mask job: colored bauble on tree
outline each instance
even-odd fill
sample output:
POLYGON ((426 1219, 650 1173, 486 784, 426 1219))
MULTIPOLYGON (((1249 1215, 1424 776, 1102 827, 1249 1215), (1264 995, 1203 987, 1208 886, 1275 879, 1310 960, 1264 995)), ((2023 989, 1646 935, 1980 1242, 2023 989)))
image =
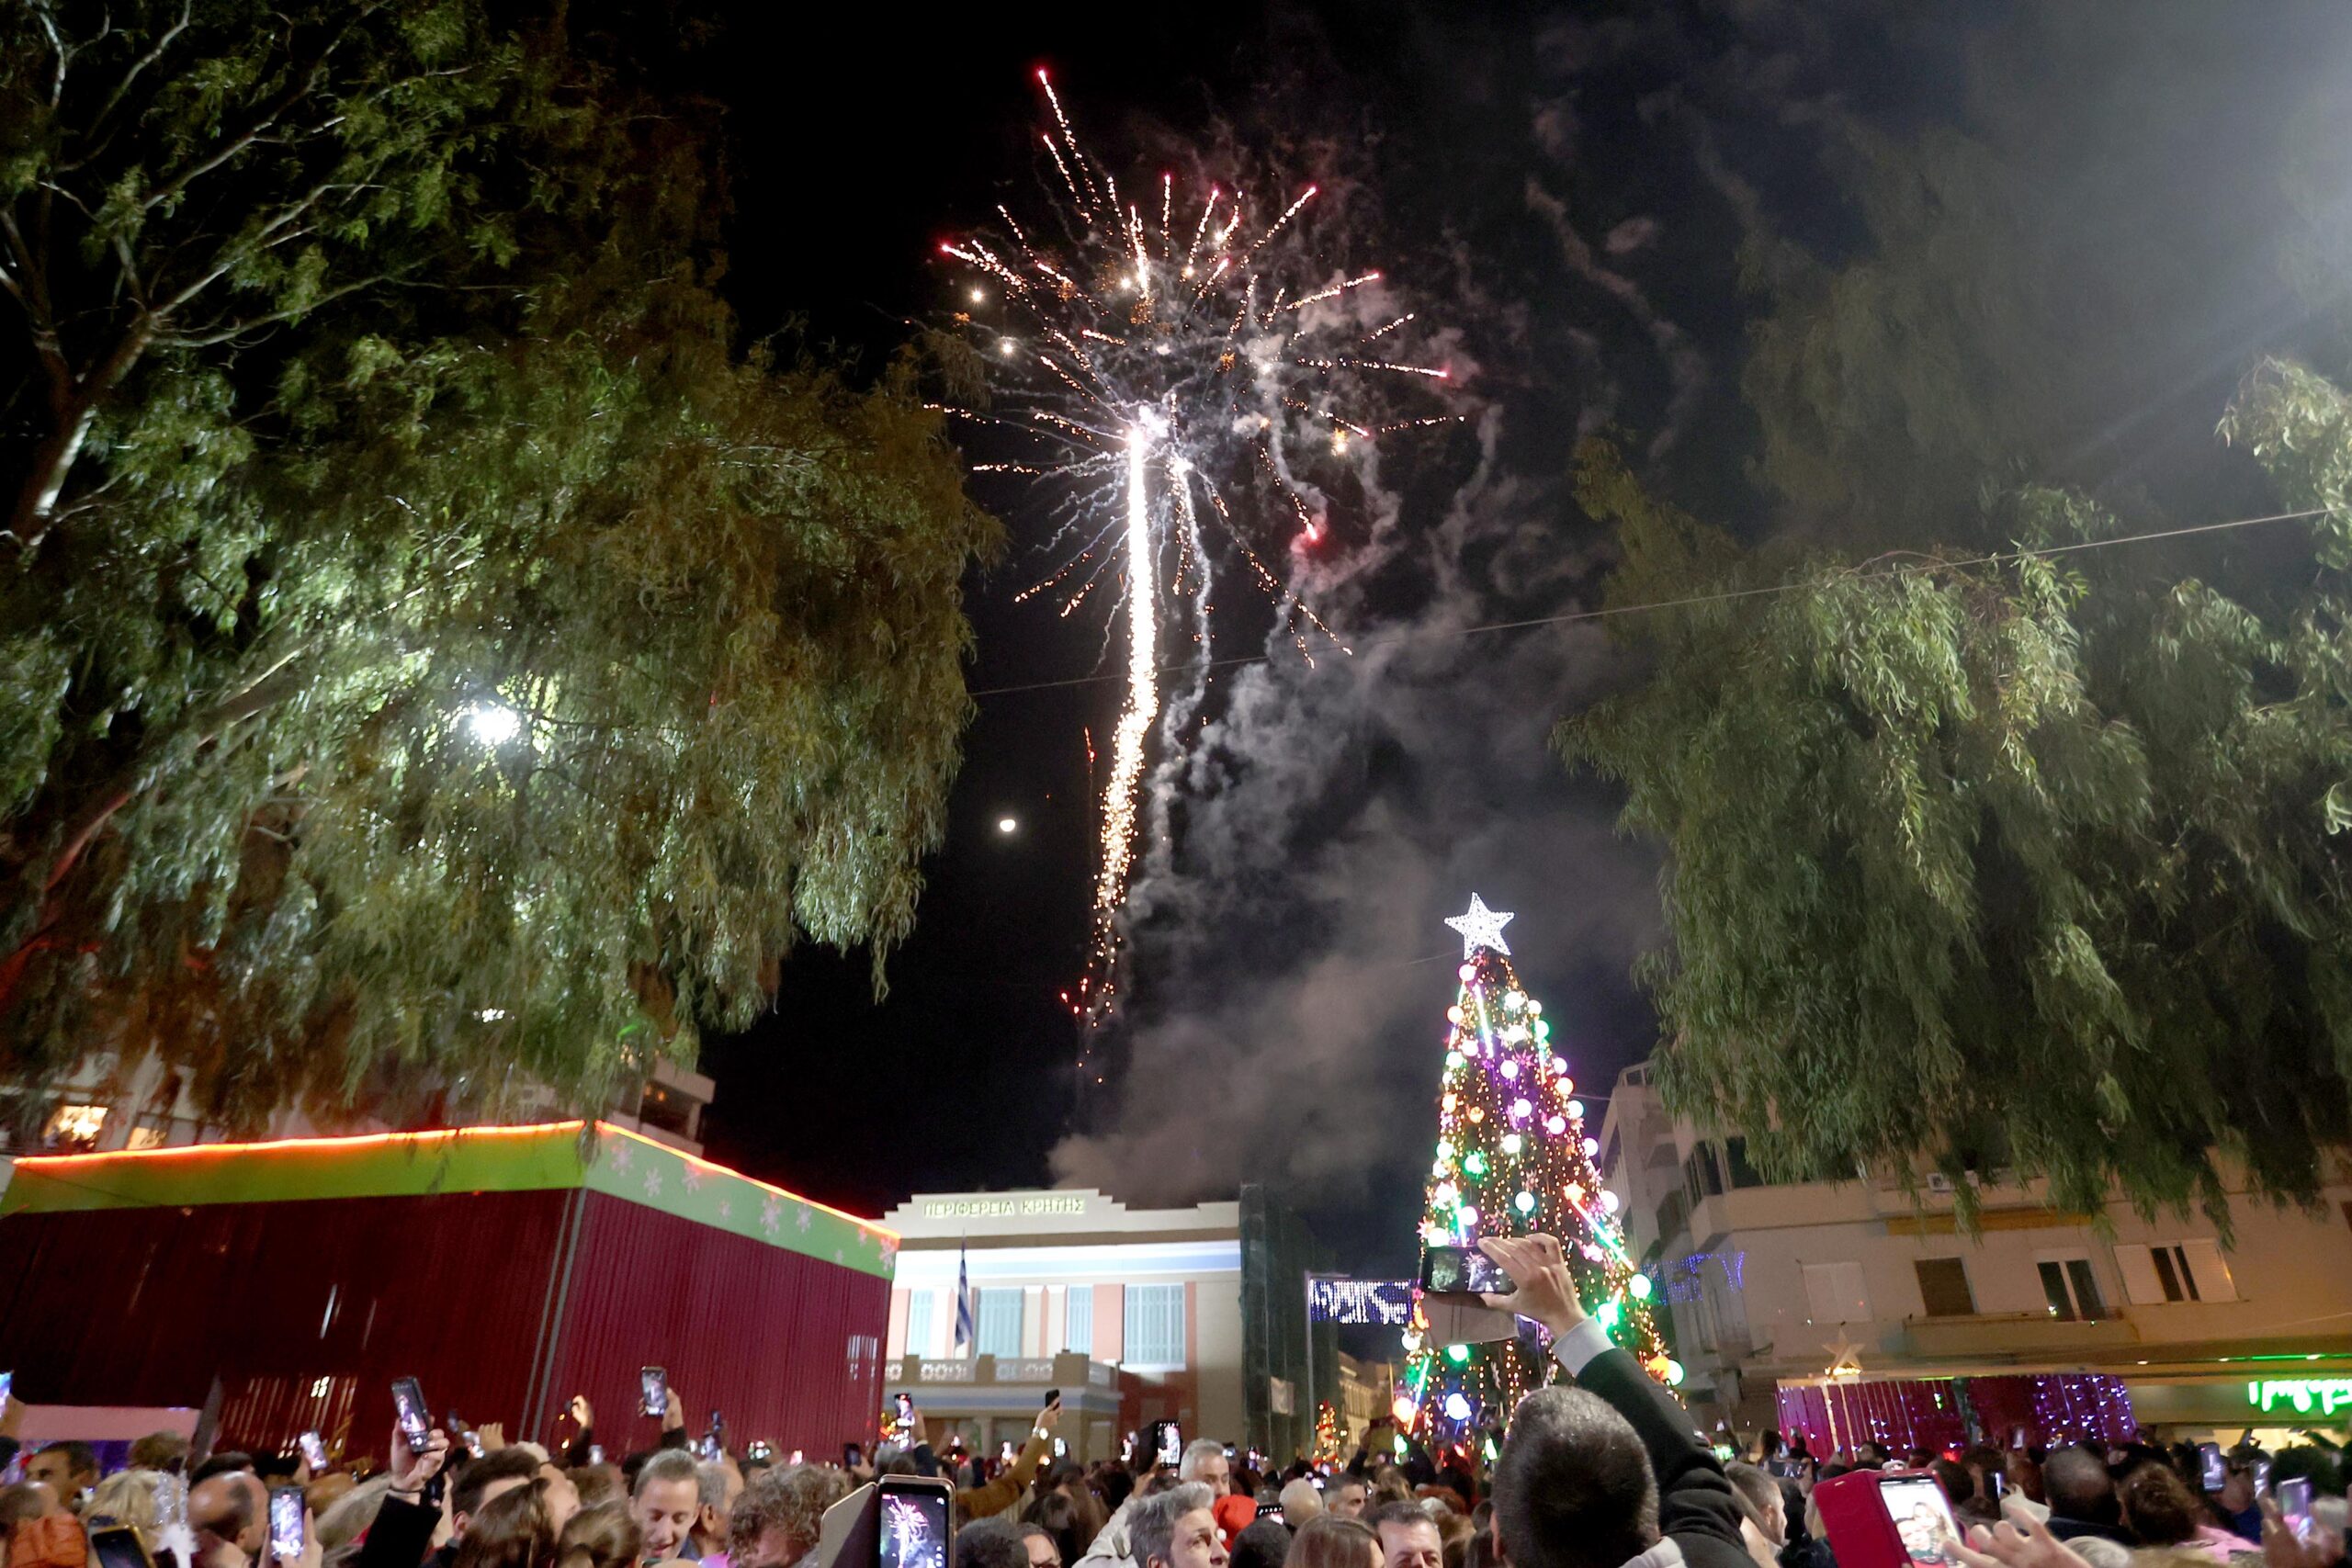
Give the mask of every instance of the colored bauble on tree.
MULTIPOLYGON (((1449 1010, 1439 1102, 1439 1130, 1421 1229, 1422 1245, 1476 1249, 1478 1237, 1545 1232, 1560 1239, 1580 1299, 1617 1344, 1632 1351, 1655 1378, 1672 1385, 1682 1379, 1651 1314, 1651 1285, 1626 1248, 1615 1195, 1602 1189, 1593 1158, 1600 1152, 1585 1128, 1585 1111, 1565 1057, 1552 1048, 1543 1005, 1520 986, 1502 931, 1513 914, 1488 909, 1475 894, 1468 911, 1445 922, 1464 938, 1457 997, 1449 1010)), ((1394 1409, 1400 1427, 1431 1447, 1470 1439, 1480 1428, 1507 1422, 1521 1398, 1549 1380, 1545 1353, 1523 1324, 1518 1339, 1466 1344, 1430 1343, 1423 1303, 1406 1338, 1409 1356, 1394 1409)))

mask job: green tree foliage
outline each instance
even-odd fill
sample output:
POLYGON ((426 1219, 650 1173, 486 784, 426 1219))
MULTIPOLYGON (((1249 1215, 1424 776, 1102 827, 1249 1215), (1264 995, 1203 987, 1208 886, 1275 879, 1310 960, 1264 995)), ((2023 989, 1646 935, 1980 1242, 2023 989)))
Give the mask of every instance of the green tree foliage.
POLYGON ((477 0, 266 6, 237 0, 92 6, 33 2, 0 14, 0 381, 8 398, 0 478, 14 525, 0 546, 0 871, 9 888, 0 972, 6 1071, 39 1081, 96 1048, 163 1053, 219 1118, 250 1123, 285 1099, 433 1092, 476 1114, 543 1087, 592 1104, 659 1054, 690 1055, 697 1024, 739 1025, 766 1001, 795 934, 884 952, 907 932, 968 716, 960 576, 997 539, 904 365, 863 387, 816 363, 742 354, 718 296, 706 152, 694 126, 563 32, 560 11, 511 30, 477 0))
MULTIPOLYGON (((1910 1167, 1921 1153, 1954 1178, 1996 1161, 2049 1179, 2059 1205, 2095 1213, 2115 1183, 2145 1208, 2200 1206, 2227 1221, 2222 1152, 2273 1199, 2312 1199, 2324 1149, 2352 1135, 2352 873, 2341 830, 2352 822, 2352 401, 2309 372, 2273 366, 2249 383, 2226 425, 2298 506, 2326 509, 2309 527, 2321 544, 2319 577, 2272 592, 2171 577, 2125 549, 2064 556, 1837 558, 1736 547, 1725 536, 1650 500, 1605 447, 1585 454, 1583 500, 1623 529, 1627 562, 1611 590, 1623 604, 1712 590, 1769 592, 1624 621, 1624 634, 1656 660, 1645 683, 1563 724, 1561 748, 1626 787, 1623 826, 1666 845, 1665 904, 1672 946, 1645 965, 1662 1015, 1661 1088, 1679 1108, 1747 1131, 1760 1165, 1786 1176, 1910 1167)), ((2077 496, 2028 490, 2002 515, 2010 536, 2030 549, 2096 541, 2120 525, 2077 496)))

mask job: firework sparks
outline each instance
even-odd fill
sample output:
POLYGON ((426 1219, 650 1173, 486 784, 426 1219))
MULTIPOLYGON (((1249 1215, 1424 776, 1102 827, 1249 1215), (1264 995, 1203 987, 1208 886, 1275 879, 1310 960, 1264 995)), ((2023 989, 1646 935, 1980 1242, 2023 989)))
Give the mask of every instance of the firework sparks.
POLYGON ((1209 674, 1214 574, 1201 523, 1212 519, 1275 605, 1279 635, 1310 659, 1317 640, 1344 647, 1268 561, 1270 540, 1306 558, 1333 537, 1317 467, 1356 462, 1381 434, 1453 423, 1460 416, 1394 406, 1390 388, 1447 383, 1451 371, 1396 343, 1414 313, 1358 315, 1356 301, 1385 293, 1382 272, 1338 273, 1306 239, 1319 186, 1291 186, 1272 222, 1253 231, 1241 182, 1211 184, 1195 217, 1175 173, 1162 172, 1155 232, 1148 200, 1122 203, 1115 174, 1084 147, 1046 72, 1037 72, 1050 119, 1039 132, 1057 209, 1053 223, 1022 226, 1000 205, 1002 231, 943 243, 940 254, 967 268, 955 318, 998 372, 992 412, 967 416, 1017 436, 1023 447, 974 471, 1015 474, 1058 491, 1050 541, 1062 561, 1022 597, 1051 589, 1069 614, 1105 581, 1118 585, 1125 626, 1125 704, 1112 739, 1102 802, 1093 957, 1075 1007, 1098 1024, 1113 1007, 1122 915, 1145 822, 1159 850, 1209 674), (1163 693, 1162 639, 1190 632, 1174 696, 1163 693), (1375 338, 1391 359, 1361 356, 1375 338), (1159 761, 1146 767, 1157 724, 1159 761))

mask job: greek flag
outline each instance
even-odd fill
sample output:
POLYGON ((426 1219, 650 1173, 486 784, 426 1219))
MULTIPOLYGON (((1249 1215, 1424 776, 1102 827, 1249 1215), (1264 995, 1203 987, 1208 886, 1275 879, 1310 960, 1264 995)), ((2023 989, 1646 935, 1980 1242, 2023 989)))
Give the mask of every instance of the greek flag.
POLYGON ((973 1299, 969 1282, 967 1253, 959 1247, 959 1263, 956 1310, 954 1336, 954 1347, 959 1353, 974 1343, 976 1337, 973 1311, 973 1299))

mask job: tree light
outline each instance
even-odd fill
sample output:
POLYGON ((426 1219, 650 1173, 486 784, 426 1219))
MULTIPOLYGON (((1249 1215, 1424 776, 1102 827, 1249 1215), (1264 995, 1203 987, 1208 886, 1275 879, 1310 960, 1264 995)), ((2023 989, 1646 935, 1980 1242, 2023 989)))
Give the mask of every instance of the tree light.
POLYGON ((471 736, 481 744, 494 748, 502 746, 516 738, 522 730, 522 717, 514 709, 501 703, 483 702, 471 705, 465 712, 465 723, 471 736))
POLYGON ((1469 1420, 1471 1414, 1471 1407, 1465 1396, 1457 1391, 1448 1394, 1444 1404, 1444 1410, 1448 1417, 1458 1422, 1469 1420))
POLYGON ((1018 829, 1017 818, 1008 816, 1000 818, 996 825, 1000 833, 1003 835, 1011 835, 1018 829))

